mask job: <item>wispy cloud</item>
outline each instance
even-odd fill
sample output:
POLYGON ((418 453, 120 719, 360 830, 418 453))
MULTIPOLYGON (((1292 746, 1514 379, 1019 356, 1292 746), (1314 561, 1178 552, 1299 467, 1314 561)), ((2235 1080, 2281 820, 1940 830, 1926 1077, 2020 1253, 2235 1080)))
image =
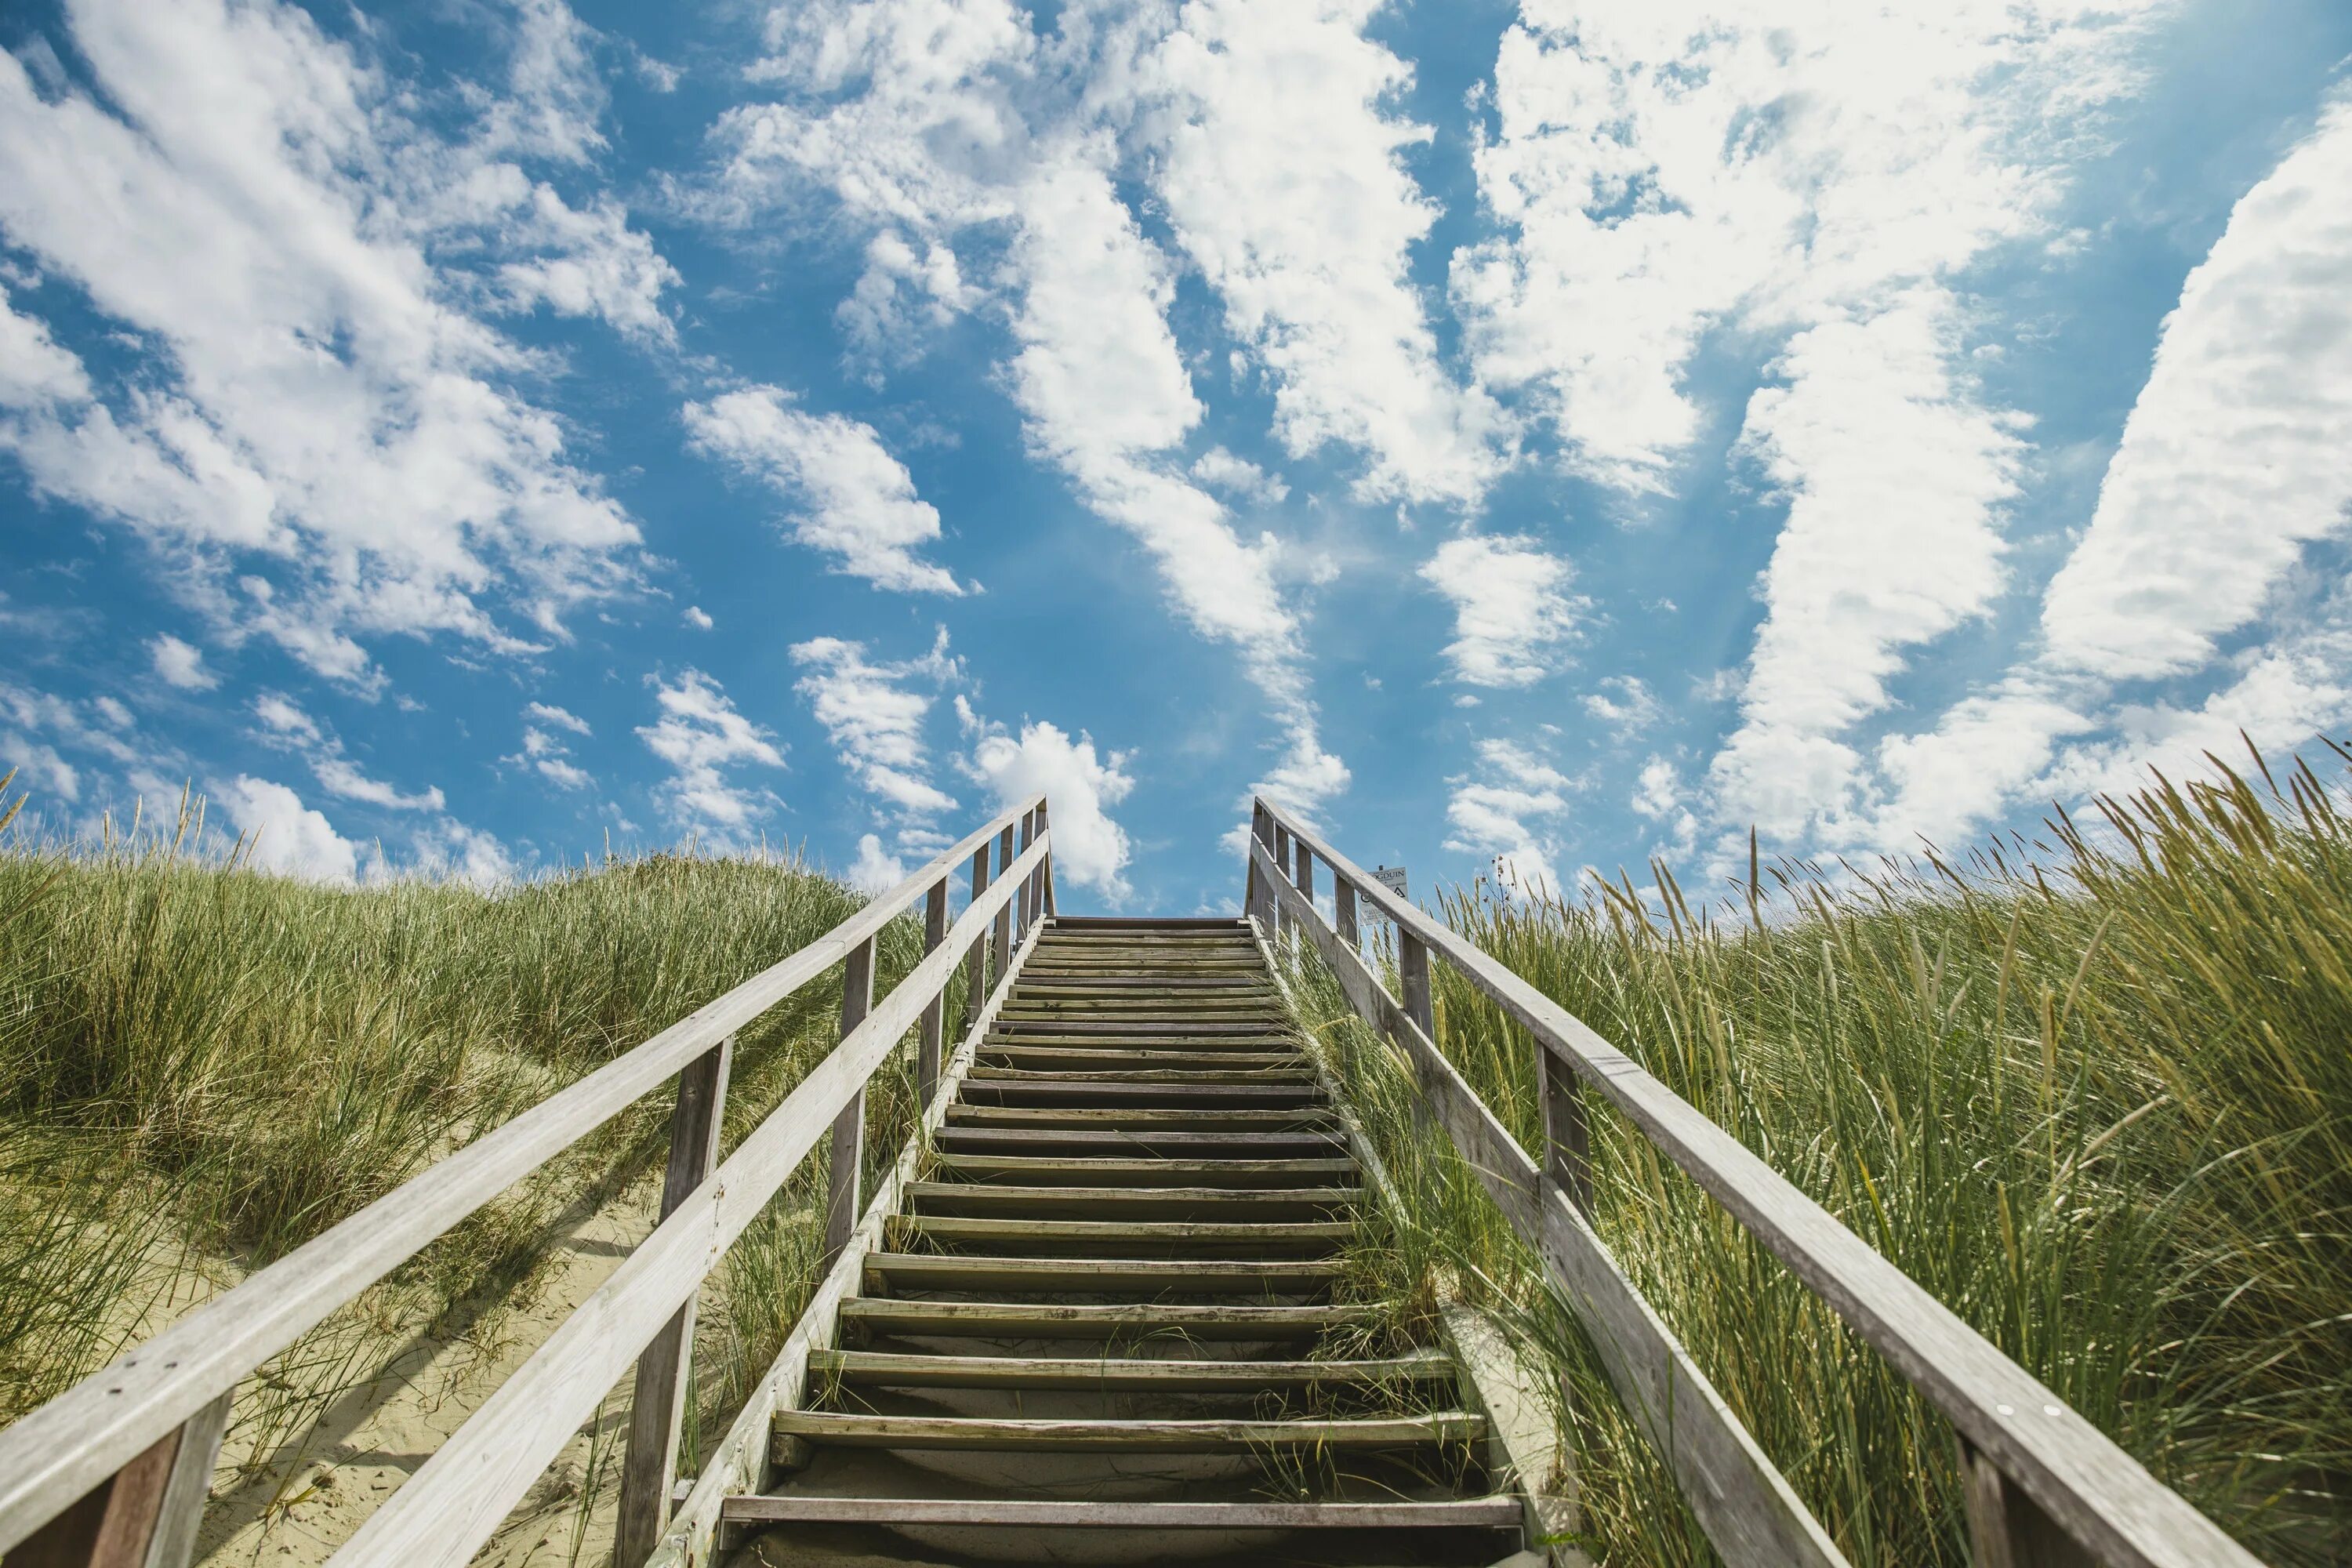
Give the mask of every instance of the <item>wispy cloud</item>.
POLYGON ((736 847, 746 840, 745 829, 776 802, 772 791, 738 784, 730 775, 746 767, 781 769, 785 756, 771 733, 741 714, 716 680, 690 668, 673 680, 652 678, 658 714, 656 721, 635 731, 649 750, 672 771, 661 795, 664 812, 680 826, 709 834, 719 843, 736 847))
POLYGON ((1444 650, 1456 681, 1488 688, 1530 687, 1556 669, 1589 602, 1568 591, 1574 575, 1569 561, 1546 551, 1541 542, 1529 535, 1467 536, 1445 542, 1419 570, 1419 575, 1452 602, 1455 616, 1455 639, 1444 650))

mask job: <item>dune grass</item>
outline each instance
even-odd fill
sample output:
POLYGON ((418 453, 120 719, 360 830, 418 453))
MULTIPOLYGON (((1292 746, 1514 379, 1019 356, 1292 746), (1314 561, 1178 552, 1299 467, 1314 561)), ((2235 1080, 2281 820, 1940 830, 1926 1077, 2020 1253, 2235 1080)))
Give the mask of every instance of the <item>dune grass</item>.
MULTIPOLYGON (((2258 766, 2103 804, 2090 828, 2059 819, 2038 845, 2012 838, 1954 866, 1932 858, 1866 868, 1764 867, 1757 891, 1695 910, 1664 867, 1570 903, 1475 888, 1441 900, 1447 922, 1574 1012, 1788 1175, 2267 1562, 2315 1568, 2352 1558, 2352 826, 2307 768, 2276 783, 2258 766)), ((1968 1562, 1954 1442, 1947 1424, 1635 1131, 1591 1095, 1597 1229, 1858 1568, 1968 1562)), ((1415 1131, 1410 1085, 1392 1049, 1355 1022, 1317 960, 1298 963, 1297 994, 1401 1188, 1391 1277, 1444 1274, 1501 1309, 1558 1363, 1580 1462, 1586 1531, 1595 1556, 1615 1563, 1701 1564, 1714 1560, 1640 1431, 1611 1398, 1597 1362, 1460 1161, 1415 1131)), ((1442 1049, 1526 1146, 1539 1139, 1533 1041, 1439 963, 1435 1000, 1442 1049)))
MULTIPOLYGON (((0 839, 0 1425, 49 1398, 194 1300, 317 1235, 408 1177, 813 940, 856 910, 862 898, 799 861, 666 853, 611 859, 496 892, 424 878, 340 890, 257 873, 205 835, 194 811, 165 835, 47 846, 0 839)), ((390 1352, 454 1319, 479 1350, 537 1286, 554 1220, 607 1202, 661 1159, 673 1091, 665 1086, 502 1196, 266 1368, 240 1392, 231 1445, 255 1474, 287 1460, 331 1399, 371 1378, 390 1352)), ((697 1355, 698 1404, 714 1436, 782 1342, 809 1288, 821 1154, 755 1223, 709 1296, 697 1355)), ((725 1123, 730 1150, 833 1047, 839 998, 837 973, 805 988, 740 1035, 725 1123)), ((911 1127, 911 1089, 886 1072, 870 1100, 869 1151, 887 1163, 911 1127)), ((920 956, 920 929, 902 918, 882 934, 876 991, 893 986, 920 956)))

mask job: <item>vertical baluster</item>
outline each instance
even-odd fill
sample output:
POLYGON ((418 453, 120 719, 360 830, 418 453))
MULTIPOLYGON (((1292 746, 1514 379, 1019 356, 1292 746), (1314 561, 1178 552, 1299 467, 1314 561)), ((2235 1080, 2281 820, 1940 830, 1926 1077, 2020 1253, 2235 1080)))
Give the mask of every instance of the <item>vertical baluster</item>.
POLYGON ((1962 1438, 1964 1499, 1975 1568, 2097 1568, 2099 1560, 2059 1527, 2039 1505, 2011 1481, 1989 1457, 1962 1438))
MULTIPOLYGON (((967 1033, 977 1019, 987 997, 987 933, 984 929, 974 940, 967 962, 967 1002, 964 1025, 967 1033)), ((974 854, 971 864, 971 892, 972 902, 977 903, 990 884, 990 848, 984 843, 974 854)))
MULTIPOLYGON (((1050 918, 1056 913, 1052 856, 1050 845, 1035 873, 1039 894, 1039 907, 1045 916, 1050 918)), ((1046 837, 1048 830, 1047 802, 1041 800, 1036 809, 1037 830, 1040 837, 1046 837)))
POLYGON ((1303 838, 1294 838, 1295 855, 1295 883, 1311 907, 1315 896, 1314 862, 1310 849, 1303 838))
POLYGON ((1336 929, 1339 937, 1352 953, 1360 950, 1360 919, 1355 884, 1334 870, 1336 929))
MULTIPOLYGON (((947 990, 944 984, 927 1004, 921 1018, 918 1066, 918 1110, 928 1110, 938 1083, 941 1066, 947 990)), ((928 892, 925 909, 925 954, 929 954, 943 942, 948 927, 949 880, 943 876, 928 892)))
MULTIPOLYGON (((1290 919, 1277 892, 1270 888, 1267 894, 1272 920, 1269 935, 1277 941, 1287 935, 1290 928, 1290 919)), ((1290 831, 1276 819, 1274 826, 1273 858, 1276 867, 1286 868, 1292 865, 1290 831)))
POLYGON ((1558 1054, 1538 1042, 1537 1051, 1547 1152, 1543 1173, 1564 1190, 1580 1212, 1591 1218, 1592 1199, 1588 1124, 1580 1086, 1571 1068, 1558 1054))
POLYGON ((26 1537, 6 1555, 9 1568, 181 1568, 190 1562, 229 1414, 232 1394, 225 1393, 129 1462, 112 1477, 26 1537))
MULTIPOLYGON (((690 1296, 642 1352, 637 1362, 619 1500, 613 1562, 616 1568, 639 1568, 655 1548, 669 1517, 678 1442, 690 1393, 689 1372, 698 1296, 690 1296)), ((731 1035, 681 1071, 672 1121, 671 1141, 659 1211, 666 1219, 716 1168, 734 1038, 731 1035)))
MULTIPOLYGON (((993 926, 992 972, 1000 982, 1010 967, 1012 905, 1009 901, 998 910, 993 926)), ((996 876, 999 879, 1008 873, 1014 858, 1014 827, 1008 825, 998 837, 996 876)))
MULTIPOLYGON (((1013 936, 1015 942, 1024 939, 1033 918, 1033 900, 1034 889, 1034 878, 1025 875, 1015 895, 1017 909, 1013 936)), ((1024 855, 1034 840, 1034 808, 1022 815, 1019 825, 1018 848, 1024 855)))
MULTIPOLYGON (((1245 879, 1244 910, 1245 918, 1256 921, 1261 930, 1270 932, 1270 922, 1265 908, 1266 890, 1263 886, 1255 854, 1245 858, 1245 879)), ((1250 830, 1251 840, 1258 844, 1270 844, 1270 830, 1267 812, 1262 801, 1253 799, 1250 830)))
POLYGON ((1402 1005, 1408 1016, 1433 1044, 1436 1038, 1427 948, 1421 939, 1400 925, 1398 929, 1398 952, 1402 1005))
MULTIPOLYGON (((835 1121, 831 1137, 831 1161, 824 1247, 819 1272, 828 1268, 843 1249, 857 1222, 861 1205, 865 1104, 865 1089, 862 1083, 835 1121)), ((845 966, 839 1037, 845 1038, 864 1020, 871 1007, 875 940, 870 936, 849 954, 845 966)))

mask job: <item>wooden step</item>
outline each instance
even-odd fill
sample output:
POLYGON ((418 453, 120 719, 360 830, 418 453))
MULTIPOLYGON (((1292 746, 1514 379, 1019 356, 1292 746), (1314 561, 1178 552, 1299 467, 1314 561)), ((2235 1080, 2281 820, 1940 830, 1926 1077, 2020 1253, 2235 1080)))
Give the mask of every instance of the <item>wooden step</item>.
POLYGON ((988 1449, 1006 1452, 1257 1453, 1271 1448, 1297 1447, 1328 1450, 1387 1450, 1475 1442, 1485 1436, 1486 1422, 1470 1412, 1452 1410, 1424 1415, 1284 1421, 993 1418, 866 1414, 795 1410, 777 1412, 772 1422, 782 1464, 793 1463, 789 1440, 826 1447, 955 1450, 988 1449))
POLYGON ((1129 1130, 1059 1130, 1047 1127, 950 1127, 936 1134, 935 1144, 942 1150, 960 1152, 1026 1153, 1067 1152, 1097 1156, 1115 1151, 1148 1157, 1204 1157, 1228 1152, 1241 1158, 1328 1157, 1345 1150, 1344 1137, 1338 1132, 1318 1132, 1175 1131, 1143 1128, 1129 1130))
POLYGON ((913 1301, 889 1298, 852 1297, 841 1303, 841 1323, 861 1336, 981 1337, 1013 1340, 1157 1341, 1310 1341, 1336 1330, 1377 1321, 1377 1308, 1352 1305, 1086 1304, 913 1301))
POLYGON ((1431 1350, 1396 1358, 1353 1361, 1205 1360, 963 1356, 812 1350, 809 1371, 851 1386, 999 1388, 1183 1392, 1422 1384, 1450 1379, 1454 1372, 1450 1357, 1431 1350))
POLYGON ((1057 1083, 1082 1082, 1148 1085, 1259 1084, 1307 1086, 1319 1081, 1311 1071, 1295 1064, 1254 1068, 1111 1068, 1097 1064, 1061 1069, 1016 1066, 976 1066, 966 1071, 965 1083, 1057 1083))
POLYGON ((1069 1107, 1043 1110, 1034 1108, 971 1105, 956 1101, 948 1108, 947 1126, 1051 1127, 1061 1130, 1153 1128, 1162 1130, 1337 1131, 1340 1125, 1328 1106, 1268 1110, 1241 1108, 1157 1110, 1133 1107, 1069 1107))
POLYGON ((1066 1528, 1171 1531, 1517 1529, 1523 1517, 1521 1500, 1507 1495, 1427 1501, 1234 1502, 1072 1500, 1032 1499, 887 1499, 784 1494, 737 1494, 721 1500, 721 1518, 734 1523, 800 1522, 1038 1530, 1066 1528))
POLYGON ((1344 1158, 1275 1160, 1176 1160, 1144 1157, 1128 1158, 1054 1157, 982 1154, 940 1154, 935 1159, 939 1170, 971 1184, 1006 1183, 1028 1186, 1066 1185, 1081 1187, 1213 1185, 1275 1189, 1294 1185, 1312 1188, 1351 1181, 1359 1174, 1355 1161, 1344 1158))
POLYGON ((1267 1037, 1293 1039, 1297 1037, 1286 1023, 1277 1019, 1261 1022, 1219 1021, 1192 1022, 1178 1019, 1135 1022, 1088 1017, 998 1022, 991 1029, 991 1037, 1007 1035, 1048 1035, 1059 1037, 1139 1037, 1175 1040, 1192 1036, 1231 1038, 1267 1037))
POLYGON ((1288 1084, 1223 1083, 1124 1083, 1097 1079, 1010 1081, 968 1078, 959 1090, 966 1103, 1024 1106, 1116 1105, 1162 1109, 1215 1107, 1276 1109, 1322 1103, 1323 1090, 1313 1080, 1288 1084))
POLYGON ((1362 1204, 1366 1194, 1360 1186, 1290 1187, 1271 1189, 1223 1186, 1129 1186, 1087 1187, 962 1182, 918 1182, 908 1184, 907 1201, 924 1214, 1001 1213, 1014 1209, 1041 1215, 1098 1213, 1108 1216, 1226 1218, 1238 1215, 1320 1214, 1349 1209, 1362 1204))
POLYGON ((979 1047, 977 1059, 990 1064, 1039 1070, 1086 1068, 1091 1067, 1146 1067, 1167 1070, 1195 1068, 1216 1070, 1297 1068, 1308 1059, 1299 1051, 1265 1052, 1251 1050, 1143 1050, 1120 1048, 1031 1047, 989 1043, 979 1047))
POLYGON ((1255 1296, 1312 1294, 1327 1289, 1345 1274, 1345 1266, 1339 1259, 1213 1259, 1029 1258, 874 1252, 864 1260, 867 1289, 1000 1290, 1078 1294, 1148 1291, 1161 1295, 1255 1296))
POLYGON ((1013 999, 1055 1000, 1102 1000, 1236 1001, 1264 998, 1268 1005, 1279 1005, 1280 993, 1262 978, 1214 976, 1191 978, 1139 976, 1091 976, 1078 979, 1039 981, 1024 970, 1013 993, 1013 999))
MULTIPOLYGON (((885 1232, 893 1248, 904 1251, 915 1241, 966 1250, 1008 1251, 1025 1256, 1070 1254, 1132 1259, 1167 1254, 1203 1252, 1213 1257, 1234 1258, 1268 1254, 1320 1256, 1337 1251, 1354 1237, 1358 1226, 1351 1221, 1238 1222, 1131 1219, 1083 1220, 939 1215, 892 1215, 885 1232)), ((1180 1270, 1173 1263, 1165 1266, 1171 1274, 1180 1270)))

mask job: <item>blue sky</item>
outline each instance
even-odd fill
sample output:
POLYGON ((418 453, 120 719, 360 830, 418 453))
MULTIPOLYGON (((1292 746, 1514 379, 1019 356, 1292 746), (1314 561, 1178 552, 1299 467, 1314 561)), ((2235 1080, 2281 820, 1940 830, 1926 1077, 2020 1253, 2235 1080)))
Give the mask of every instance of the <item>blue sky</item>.
POLYGON ((2284 751, 2352 721, 2352 12, 2330 1, 1969 0, 1889 9, 1843 0, 1241 5, 887 0, 681 7, 472 0, 375 8, 191 0, 70 0, 0 16, 0 755, 60 833, 194 786, 268 866, 337 881, 437 867, 495 882, 616 846, 789 844, 878 885, 1031 789, 1053 793, 1067 907, 1183 912, 1235 901, 1234 824, 1265 788, 1425 887, 1493 868, 1555 883, 1663 854, 1702 881, 1742 866, 1751 824, 1769 849, 1822 856, 1958 843, 2250 735, 2284 751))

